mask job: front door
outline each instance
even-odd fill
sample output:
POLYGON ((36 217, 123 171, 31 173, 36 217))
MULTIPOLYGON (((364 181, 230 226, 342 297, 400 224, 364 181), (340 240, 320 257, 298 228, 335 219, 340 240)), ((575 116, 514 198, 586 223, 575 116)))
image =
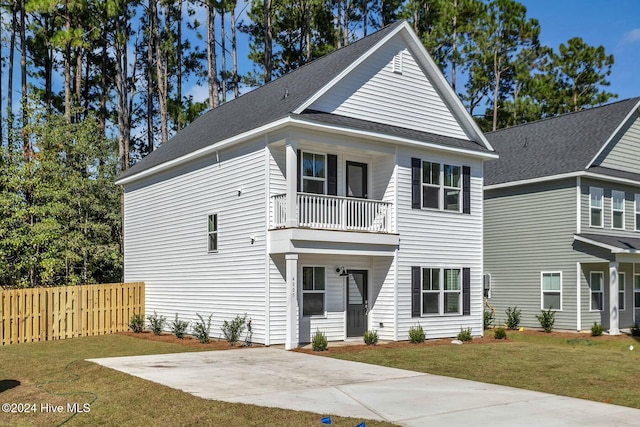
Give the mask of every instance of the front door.
POLYGON ((346 163, 346 194, 348 197, 363 198, 368 198, 367 189, 367 165, 368 164, 348 161, 346 163))
POLYGON ((349 270, 347 278, 347 337, 362 337, 367 328, 368 300, 368 275, 366 270, 349 270))

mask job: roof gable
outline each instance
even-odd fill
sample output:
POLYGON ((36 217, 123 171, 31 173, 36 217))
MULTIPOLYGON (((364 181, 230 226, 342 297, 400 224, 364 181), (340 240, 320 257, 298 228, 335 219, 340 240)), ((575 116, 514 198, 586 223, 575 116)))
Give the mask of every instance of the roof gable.
POLYGON ((640 174, 640 113, 636 107, 631 113, 627 119, 622 123, 618 131, 612 137, 610 142, 606 144, 594 159, 591 164, 594 166, 600 166, 640 174))

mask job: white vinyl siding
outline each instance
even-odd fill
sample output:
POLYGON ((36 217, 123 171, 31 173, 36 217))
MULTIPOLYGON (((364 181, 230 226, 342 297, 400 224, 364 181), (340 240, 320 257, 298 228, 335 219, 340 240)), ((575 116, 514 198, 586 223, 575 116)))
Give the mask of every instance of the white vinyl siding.
POLYGON ((604 308, 604 272, 590 272, 590 311, 602 311, 604 308))
POLYGON ((619 273, 618 278, 618 289, 619 287, 618 294, 618 306, 620 311, 625 311, 626 307, 626 303, 625 292, 626 285, 625 281, 626 281, 625 273, 619 273))
POLYGON ((625 229, 625 191, 612 190, 611 197, 611 216, 611 227, 615 229, 625 229))
POLYGON ((562 311, 562 272, 541 272, 541 283, 542 293, 541 310, 549 310, 562 311))
POLYGON ((590 201, 590 227, 603 227, 604 220, 603 213, 603 189, 596 187, 589 187, 590 201))

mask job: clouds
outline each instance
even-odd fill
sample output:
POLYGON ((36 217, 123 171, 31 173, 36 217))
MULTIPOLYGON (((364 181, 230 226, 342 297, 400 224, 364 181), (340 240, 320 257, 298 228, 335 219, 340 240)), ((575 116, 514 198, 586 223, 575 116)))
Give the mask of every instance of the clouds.
POLYGON ((640 28, 636 28, 623 34, 622 41, 623 44, 630 44, 640 42, 640 28))

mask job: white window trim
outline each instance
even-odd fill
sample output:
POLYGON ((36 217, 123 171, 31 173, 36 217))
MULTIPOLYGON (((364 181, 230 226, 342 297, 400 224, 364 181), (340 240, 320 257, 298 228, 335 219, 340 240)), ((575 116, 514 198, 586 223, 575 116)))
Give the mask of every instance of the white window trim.
MULTIPOLYGON (((308 318, 326 318, 327 314, 326 303, 327 277, 327 268, 323 265, 303 265, 301 271, 301 282, 302 287, 301 302, 300 310, 303 317, 308 318), (325 290, 304 290, 304 268, 324 268, 324 282, 325 290), (319 294, 323 294, 323 313, 321 314, 304 315, 304 294, 319 294)), ((314 276, 315 278, 315 271, 314 276)))
POLYGON ((439 317, 458 316, 462 315, 463 309, 462 310, 463 300, 463 268, 459 267, 421 267, 420 273, 420 309, 421 317, 439 317), (424 269, 434 270, 438 270, 438 273, 440 288, 437 292, 438 294, 438 305, 439 313, 424 313, 423 300, 423 293, 435 294, 435 291, 425 291, 423 287, 424 269), (458 291, 449 291, 445 290, 445 270, 458 270, 459 274, 460 286, 458 291), (458 293, 459 297, 459 311, 456 313, 445 313, 444 308, 444 297, 445 293, 451 293, 453 294, 458 293))
POLYGON ((639 230, 640 232, 640 227, 638 226, 640 222, 639 220, 640 218, 640 194, 635 194, 634 203, 634 230, 638 232, 639 230))
POLYGON ((625 296, 626 288, 626 274, 623 272, 619 272, 618 275, 618 295, 622 294, 622 298, 623 304, 622 308, 620 308, 619 300, 618 303, 618 309, 621 311, 626 311, 627 304, 626 301, 626 294, 625 296), (621 291, 620 289, 620 282, 623 286, 621 291))
POLYGON ((590 311, 595 312, 600 312, 604 311, 604 307, 605 303, 604 298, 604 289, 605 285, 604 280, 604 271, 591 271, 589 274, 590 281, 589 282, 589 305, 590 311), (595 273, 601 275, 601 290, 596 292, 602 294, 602 309, 594 309, 592 306, 593 299, 592 296, 594 292, 592 285, 593 281, 592 278, 595 273))
POLYGON ((463 174, 464 167, 459 164, 441 162, 426 160, 421 160, 420 195, 420 203, 421 209, 436 211, 459 213, 463 212, 463 204, 464 192, 463 183, 464 179, 463 174), (439 164, 439 184, 423 183, 424 169, 424 164, 426 163, 439 164), (438 208, 425 207, 423 197, 422 187, 438 188, 438 208), (454 187, 445 185, 445 166, 454 167, 459 168, 460 183, 459 187, 454 187), (458 190, 459 192, 458 210, 445 209, 445 198, 447 189, 458 190))
POLYGON ((541 297, 541 310, 548 310, 544 306, 544 296, 545 292, 555 293, 556 291, 549 290, 547 291, 544 290, 544 274, 559 274, 560 278, 560 290, 558 291, 560 294, 560 308, 553 308, 550 310, 554 312, 559 311, 563 311, 563 276, 562 271, 541 271, 540 275, 541 297))
MULTIPOLYGON (((323 181, 323 193, 321 194, 327 195, 327 176, 328 172, 327 167, 327 153, 321 153, 301 150, 300 161, 300 177, 301 181, 300 186, 300 191, 304 192, 304 180, 315 181, 323 181), (324 159, 324 178, 320 178, 311 176, 304 176, 304 155, 308 154, 316 156, 322 156, 324 159)), ((309 193, 312 194, 317 194, 315 193, 309 193)))
POLYGON ((611 229, 624 230, 625 228, 625 192, 617 190, 612 190, 611 197, 611 229), (615 204, 614 201, 615 198, 614 193, 622 194, 622 209, 620 210, 614 208, 615 204), (614 215, 617 211, 622 213, 622 227, 614 227, 614 215))
POLYGON ((218 253, 220 244, 219 237, 219 220, 218 213, 212 213, 207 215, 207 249, 208 253, 218 253), (216 236, 215 242, 216 240, 216 245, 215 249, 211 249, 210 244, 210 238, 211 234, 216 236), (214 231, 209 231, 209 222, 211 217, 215 218, 214 222, 216 226, 214 231))
POLYGON ((590 186, 589 189, 589 226, 596 228, 604 228, 604 193, 603 188, 590 186), (600 214, 601 220, 601 225, 594 225, 592 222, 592 209, 600 209, 601 215, 600 214), (601 207, 594 207, 592 204, 592 193, 597 190, 600 192, 601 207))

